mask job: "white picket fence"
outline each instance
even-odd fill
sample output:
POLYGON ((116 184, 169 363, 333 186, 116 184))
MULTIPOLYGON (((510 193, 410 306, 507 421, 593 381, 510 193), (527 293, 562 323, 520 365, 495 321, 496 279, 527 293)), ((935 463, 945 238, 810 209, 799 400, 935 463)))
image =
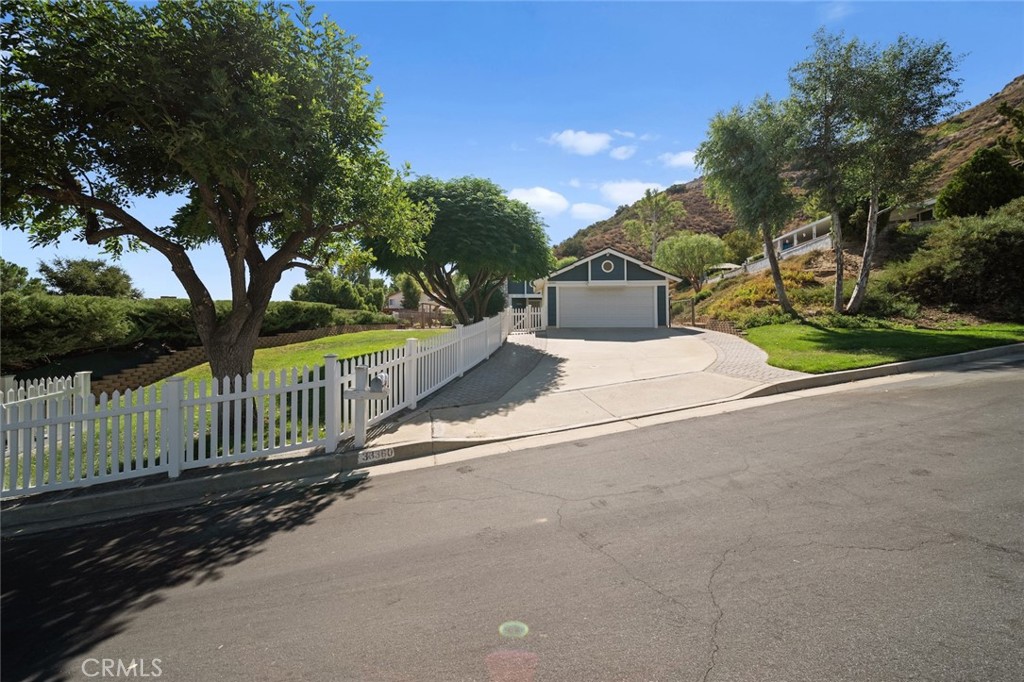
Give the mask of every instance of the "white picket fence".
POLYGON ((54 383, 52 393, 4 403, 0 410, 0 477, 2 498, 70 488, 161 473, 175 479, 182 470, 219 465, 283 453, 320 449, 334 451, 340 442, 357 434, 356 418, 362 411, 366 419, 363 430, 406 408, 415 408, 418 401, 489 357, 504 343, 512 328, 512 316, 507 313, 424 340, 409 339, 404 346, 342 361, 328 354, 321 365, 212 381, 186 382, 181 378, 167 379, 159 392, 156 386, 96 398, 73 385, 54 383), (365 409, 359 410, 352 396, 357 366, 367 366, 371 375, 386 371, 389 381, 384 398, 368 400, 365 409))
POLYGON ((28 405, 46 404, 49 398, 71 397, 76 395, 84 397, 90 394, 91 386, 91 372, 79 372, 72 376, 24 380, 17 380, 12 376, 6 376, 0 377, 0 405, 18 405, 23 408, 28 405))

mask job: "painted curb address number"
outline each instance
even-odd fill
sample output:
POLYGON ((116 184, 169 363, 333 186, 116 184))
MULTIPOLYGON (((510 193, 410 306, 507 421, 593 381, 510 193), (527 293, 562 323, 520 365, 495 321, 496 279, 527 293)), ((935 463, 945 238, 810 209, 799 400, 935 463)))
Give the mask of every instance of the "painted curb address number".
POLYGON ((384 449, 365 451, 358 454, 357 463, 361 465, 382 462, 395 458, 395 453, 394 448, 386 448, 384 449))

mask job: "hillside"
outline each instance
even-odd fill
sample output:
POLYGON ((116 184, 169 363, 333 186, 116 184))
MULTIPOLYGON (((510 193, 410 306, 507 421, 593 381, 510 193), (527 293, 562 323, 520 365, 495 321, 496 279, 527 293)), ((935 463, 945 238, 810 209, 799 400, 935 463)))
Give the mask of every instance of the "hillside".
MULTIPOLYGON (((979 148, 994 145, 998 137, 1011 131, 1012 125, 995 111, 1001 102, 1007 102, 1013 107, 1024 105, 1024 74, 1009 83, 1003 90, 987 100, 951 118, 933 129, 935 149, 932 158, 940 163, 940 170, 931 186, 935 194, 946 184, 956 169, 979 148)), ((621 209, 613 216, 584 228, 555 247, 558 256, 589 254, 606 247, 613 247, 644 261, 649 260, 649 254, 642 253, 625 238, 622 228, 623 221, 636 216, 632 205, 621 209)), ((723 235, 733 229, 735 224, 729 212, 713 204, 704 194, 702 178, 669 187, 666 192, 686 208, 687 216, 678 224, 676 229, 723 235)), ((808 215, 798 215, 791 222, 795 225, 807 221, 808 215)))
POLYGON ((940 162, 941 168, 932 185, 933 190, 937 193, 949 180, 952 175, 977 149, 994 145, 999 136, 1008 134, 1013 130, 1010 122, 997 113, 996 109, 1004 101, 1014 108, 1024 105, 1024 74, 1014 79, 1001 91, 982 103, 955 116, 933 129, 935 136, 935 151, 932 158, 940 162))
MULTIPOLYGON (((613 247, 641 260, 648 261, 650 256, 625 239, 622 226, 626 220, 636 217, 635 209, 630 206, 622 208, 611 217, 593 224, 579 231, 573 236, 555 247, 558 256, 590 254, 606 247, 613 247)), ((673 199, 683 204, 687 212, 685 218, 676 226, 678 230, 687 230, 700 233, 710 233, 720 236, 733 229, 735 225, 729 212, 714 205, 703 192, 703 180, 699 178, 690 182, 671 186, 664 191, 673 199)))

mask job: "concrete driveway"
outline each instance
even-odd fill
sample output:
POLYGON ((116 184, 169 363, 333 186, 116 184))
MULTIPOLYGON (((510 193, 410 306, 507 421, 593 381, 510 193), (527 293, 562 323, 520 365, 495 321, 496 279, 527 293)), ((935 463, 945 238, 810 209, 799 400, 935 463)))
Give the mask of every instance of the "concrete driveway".
POLYGON ((577 390, 702 371, 713 364, 717 358, 714 348, 702 341, 700 333, 684 329, 551 329, 546 332, 546 353, 557 359, 561 370, 555 391, 577 390))
POLYGON ((684 329, 553 329, 538 335, 511 336, 499 353, 424 403, 421 409, 403 421, 379 431, 372 439, 372 447, 384 447, 429 441, 437 451, 459 443, 504 439, 597 424, 727 399, 766 383, 762 378, 711 371, 738 347, 745 352, 762 353, 755 363, 764 367, 763 352, 737 337, 712 343, 714 332, 684 329))

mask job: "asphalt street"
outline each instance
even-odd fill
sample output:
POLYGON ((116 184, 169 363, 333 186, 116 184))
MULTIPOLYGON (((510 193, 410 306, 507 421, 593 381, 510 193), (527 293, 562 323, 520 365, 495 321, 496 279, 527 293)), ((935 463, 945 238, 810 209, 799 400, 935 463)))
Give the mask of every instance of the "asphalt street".
POLYGON ((167 680, 502 680, 709 680, 949 680, 1020 681, 1024 668, 1024 363, 988 362, 627 432, 448 465, 135 519, 126 523, 3 540, 0 671, 4 680, 103 679, 123 670, 118 676, 167 680))

